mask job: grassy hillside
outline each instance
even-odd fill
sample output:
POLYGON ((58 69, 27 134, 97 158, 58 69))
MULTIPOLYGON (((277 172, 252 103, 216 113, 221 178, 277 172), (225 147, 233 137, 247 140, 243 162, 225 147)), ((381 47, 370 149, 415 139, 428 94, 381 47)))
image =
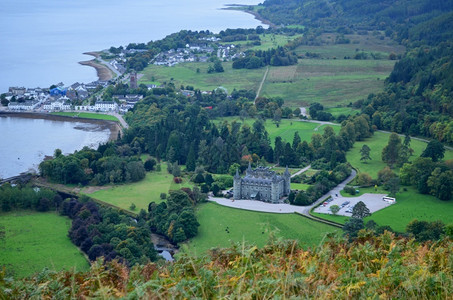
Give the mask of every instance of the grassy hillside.
POLYGON ((192 253, 201 254, 214 247, 226 247, 236 242, 240 243, 244 242, 255 244, 260 247, 266 244, 272 234, 277 238, 292 239, 297 240, 303 245, 313 247, 319 244, 326 233, 336 231, 336 228, 320 223, 309 220, 301 216, 294 214, 282 214, 262 213, 225 207, 212 203, 208 203, 198 206, 197 217, 200 224, 198 235, 187 244, 187 250, 192 253))
POLYGON ((58 271, 65 269, 68 270, 74 268, 78 271, 86 271, 89 267, 89 263, 75 245, 73 245, 67 235, 71 223, 70 219, 58 215, 54 213, 41 213, 24 211, 0 214, 0 226, 4 227, 5 231, 5 237, 0 244, 0 266, 5 267, 7 272, 12 274, 16 277, 23 277, 28 276, 45 268, 58 271))

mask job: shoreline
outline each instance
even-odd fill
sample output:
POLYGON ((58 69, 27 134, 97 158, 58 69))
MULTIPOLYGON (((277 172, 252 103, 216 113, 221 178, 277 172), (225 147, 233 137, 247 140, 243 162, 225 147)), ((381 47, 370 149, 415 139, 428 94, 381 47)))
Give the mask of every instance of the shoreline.
POLYGON ((239 11, 250 14, 254 16, 256 20, 260 21, 263 24, 267 25, 271 28, 275 28, 277 27, 275 24, 268 20, 263 18, 260 14, 254 11, 246 9, 251 6, 257 6, 255 5, 233 4, 226 4, 225 6, 227 7, 220 9, 225 10, 232 10, 239 11))
POLYGON ((96 61, 96 60, 99 56, 99 52, 90 51, 92 52, 85 52, 82 54, 94 56, 96 58, 95 59, 87 61, 80 61, 79 64, 86 66, 93 67, 96 71, 98 79, 98 80, 103 81, 107 81, 112 79, 113 77, 112 73, 110 69, 104 65, 96 61))
POLYGON ((108 141, 116 141, 118 137, 118 132, 121 132, 120 124, 114 121, 94 119, 75 117, 55 115, 45 113, 33 112, 9 112, 0 111, 0 117, 6 116, 19 118, 38 119, 42 119, 54 121, 67 122, 73 122, 88 123, 93 124, 100 125, 102 129, 109 129, 110 133, 108 141))

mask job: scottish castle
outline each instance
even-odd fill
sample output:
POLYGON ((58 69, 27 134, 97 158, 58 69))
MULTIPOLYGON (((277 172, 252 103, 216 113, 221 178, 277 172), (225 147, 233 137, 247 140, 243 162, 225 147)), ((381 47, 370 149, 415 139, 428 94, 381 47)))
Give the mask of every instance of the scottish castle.
POLYGON ((290 174, 287 167, 282 176, 277 175, 275 172, 266 167, 259 167, 254 170, 253 171, 250 165, 246 171, 246 176, 242 179, 237 170, 234 179, 234 185, 233 189, 234 193, 233 196, 235 200, 245 199, 260 200, 265 202, 278 203, 282 202, 281 198, 290 194, 290 174))

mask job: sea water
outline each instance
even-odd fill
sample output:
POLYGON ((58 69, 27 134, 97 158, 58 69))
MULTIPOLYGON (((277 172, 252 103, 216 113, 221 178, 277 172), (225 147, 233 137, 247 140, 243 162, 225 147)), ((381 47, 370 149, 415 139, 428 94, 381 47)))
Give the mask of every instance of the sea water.
POLYGON ((90 82, 98 79, 93 68, 79 65, 78 61, 91 60, 91 56, 83 55, 84 52, 107 49, 111 46, 124 46, 132 42, 141 43, 161 39, 167 35, 182 30, 208 30, 215 32, 228 28, 254 28, 262 24, 252 16, 242 12, 221 9, 227 3, 233 2, 246 5, 257 4, 260 0, 236 0, 232 1, 222 0, 95 0, 79 0, 75 1, 59 0, 1 0, 0 5, 0 93, 6 92, 9 86, 46 87, 61 82, 67 85, 77 82, 90 82))
POLYGON ((97 124, 48 120, 0 116, 0 128, 1 132, 0 145, 0 178, 8 178, 17 175, 22 172, 26 172, 31 169, 37 171, 39 163, 47 156, 52 156, 57 148, 61 149, 63 154, 71 153, 81 149, 85 146, 96 148, 99 144, 108 141, 110 134, 110 130, 104 126, 97 124))

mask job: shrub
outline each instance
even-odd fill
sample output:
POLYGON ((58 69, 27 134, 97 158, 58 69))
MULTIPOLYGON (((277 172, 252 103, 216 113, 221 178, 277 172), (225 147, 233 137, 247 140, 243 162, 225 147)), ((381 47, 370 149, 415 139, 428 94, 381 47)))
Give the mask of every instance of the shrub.
POLYGON ((174 182, 178 184, 182 183, 182 178, 178 177, 174 177, 173 180, 174 182))

